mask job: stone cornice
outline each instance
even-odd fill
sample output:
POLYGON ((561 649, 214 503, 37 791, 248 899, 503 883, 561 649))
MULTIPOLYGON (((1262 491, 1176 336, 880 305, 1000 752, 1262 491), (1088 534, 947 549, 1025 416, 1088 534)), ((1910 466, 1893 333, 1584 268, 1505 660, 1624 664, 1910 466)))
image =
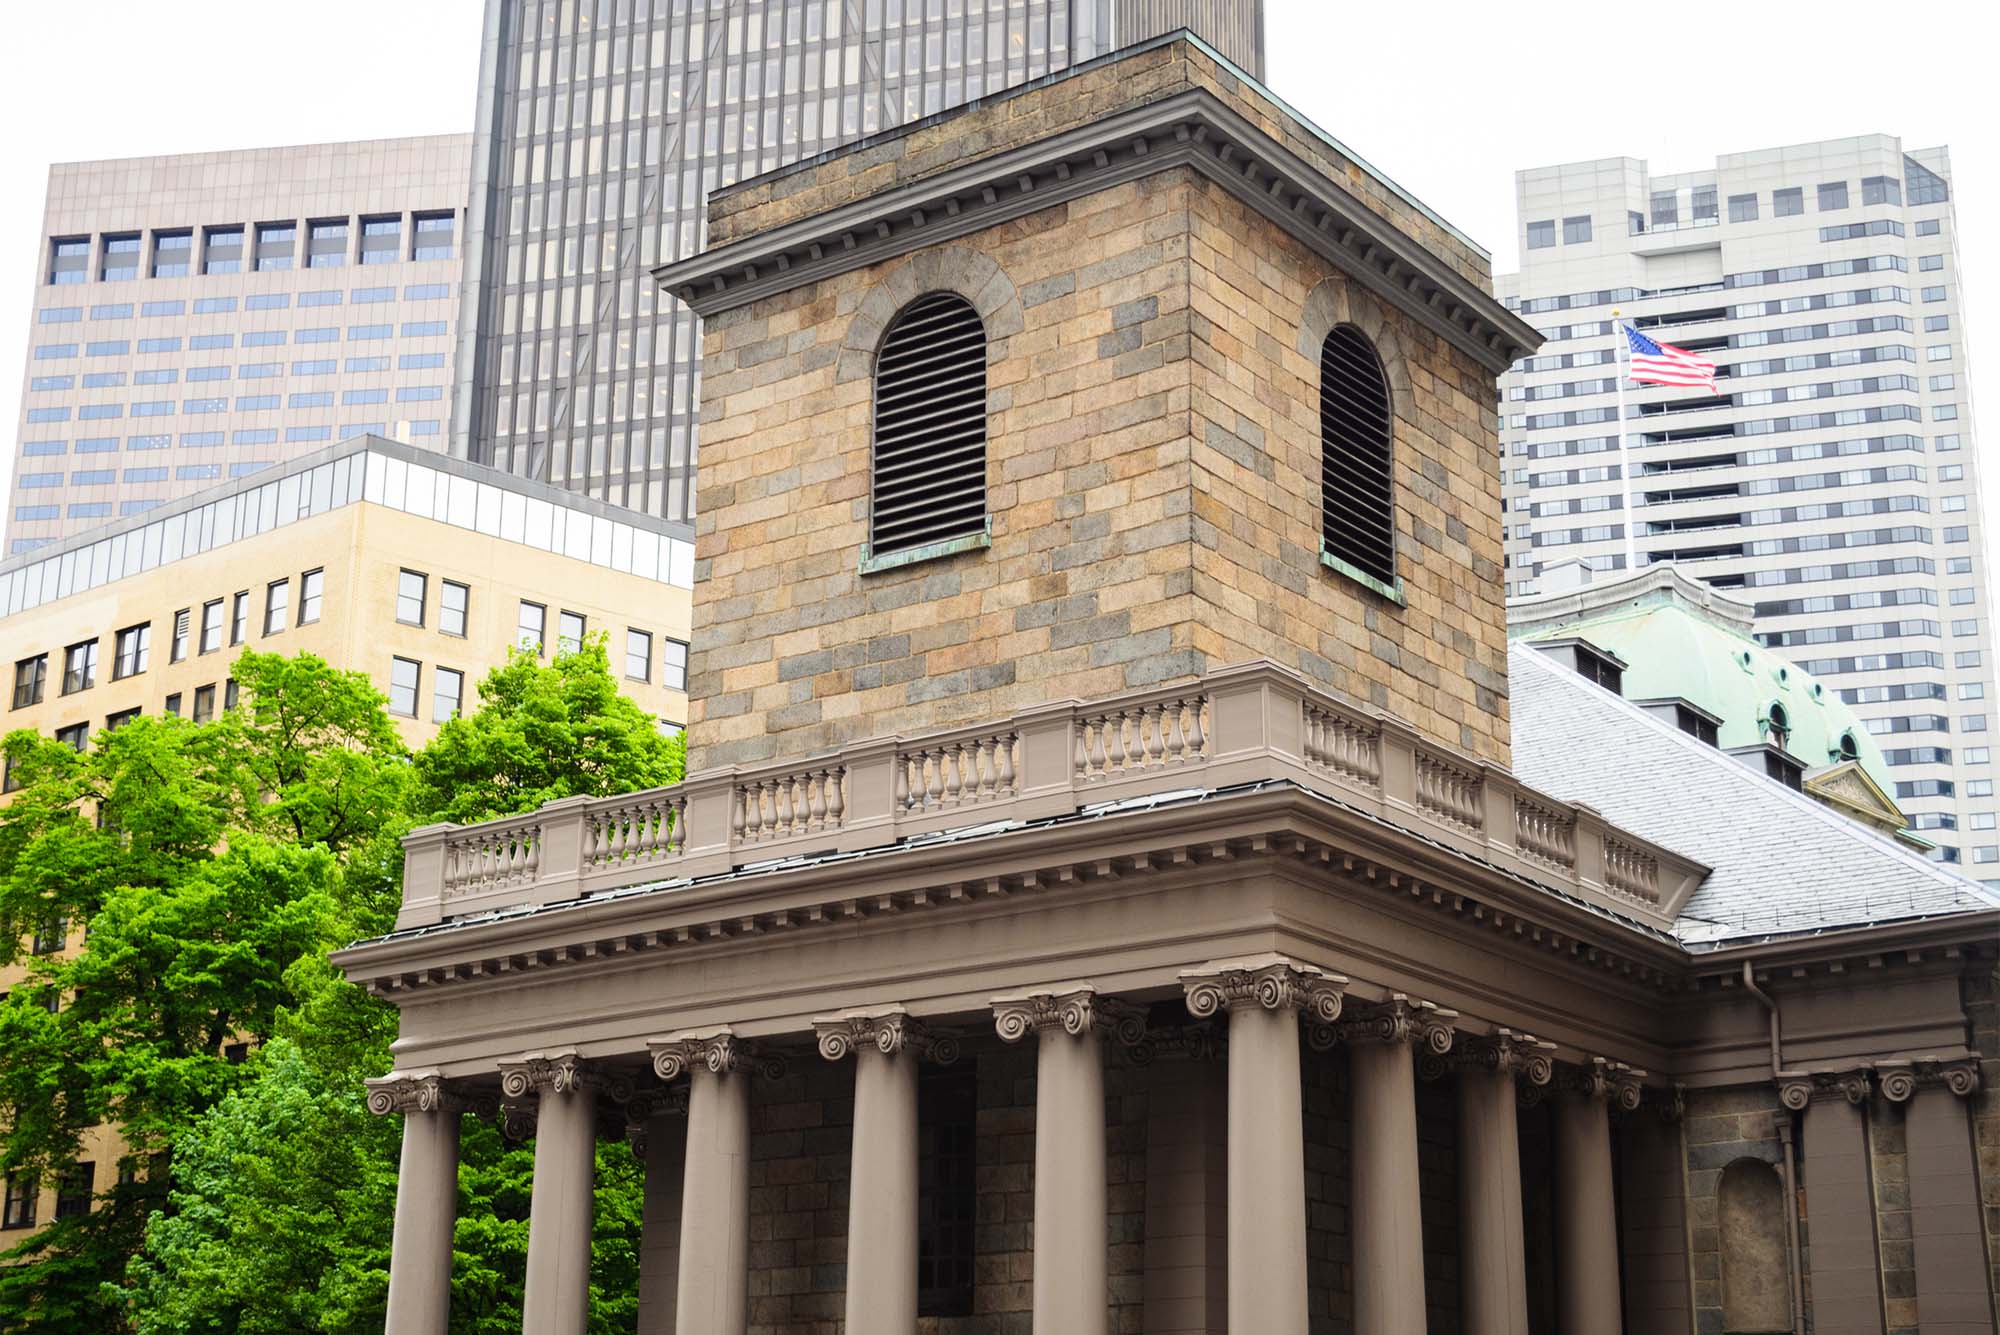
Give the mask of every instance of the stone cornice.
POLYGON ((712 1029, 683 1031, 647 1042, 655 1073, 661 1081, 671 1082, 698 1067, 716 1075, 753 1071, 770 1079, 782 1078, 786 1068, 784 1059, 738 1038, 731 1028, 724 1026, 712 1029))
POLYGON ((1076 1037, 1094 1030, 1109 1035, 1129 1049, 1146 1041, 1146 1014, 1142 1008, 1102 995, 1088 982, 1060 984, 992 998, 990 1003, 999 1037, 1010 1044, 1047 1030, 1059 1030, 1076 1037))
POLYGON ((655 281, 704 316, 990 227, 1134 179, 1182 166, 1195 170, 1283 228, 1401 311, 1447 339, 1497 374, 1540 344, 1541 335, 1478 286, 1210 92, 1193 89, 813 215, 654 269, 655 281))
POLYGON ((935 1031, 901 1006, 852 1009, 827 1016, 814 1016, 811 1021, 821 1057, 837 1062, 862 1047, 872 1047, 886 1056, 909 1055, 943 1064, 955 1062, 959 1054, 959 1039, 955 1034, 935 1031))

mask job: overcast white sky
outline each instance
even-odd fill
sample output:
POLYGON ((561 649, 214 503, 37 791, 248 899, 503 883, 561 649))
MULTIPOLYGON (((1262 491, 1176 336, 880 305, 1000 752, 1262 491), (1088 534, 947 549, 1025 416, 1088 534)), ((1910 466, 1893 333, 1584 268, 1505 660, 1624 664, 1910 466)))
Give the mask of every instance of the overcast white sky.
MULTIPOLYGON (((1671 7, 1687 27, 1677 32, 1656 22, 1657 6, 1548 0, 1529 6, 1460 0, 1381 6, 1341 0, 1266 0, 1273 89, 1493 253, 1497 271, 1515 265, 1512 174, 1517 168, 1620 155, 1646 158, 1658 172, 1699 169, 1721 153, 1865 133, 1900 135, 1908 147, 1950 145, 1955 178, 1969 327, 1984 331, 1982 279, 2000 271, 2000 113, 1991 64, 1997 28, 1990 9, 1960 0, 1933 0, 1911 14, 1928 32, 1907 35, 1878 2, 1771 0, 1671 7)), ((0 56, 0 108, 11 131, 0 143, 0 423, 17 422, 47 169, 51 162, 469 130, 473 112, 481 0, 344 0, 332 9, 288 0, 92 0, 88 3, 9 5, 10 38, 0 56)), ((1971 378, 1981 400, 2000 403, 1990 363, 1971 378)), ((1988 511, 2000 500, 2000 468, 1984 475, 1988 511)), ((0 449, 0 499, 15 445, 0 449)))

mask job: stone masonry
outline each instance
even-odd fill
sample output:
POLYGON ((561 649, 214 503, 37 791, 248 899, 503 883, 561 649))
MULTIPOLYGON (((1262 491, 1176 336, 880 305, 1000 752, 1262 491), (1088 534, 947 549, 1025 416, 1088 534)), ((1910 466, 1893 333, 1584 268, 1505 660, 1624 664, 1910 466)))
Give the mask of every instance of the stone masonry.
MULTIPOLYGON (((1491 376, 1472 358, 1389 307, 1210 181, 1173 167, 888 262, 846 271, 708 318, 689 768, 795 756, 867 736, 953 726, 1041 703, 1161 684, 1231 661, 1265 657, 1489 760, 1507 760, 1505 645, 1491 376), (963 293, 985 319, 989 340, 988 547, 872 574, 860 573, 867 528, 873 350, 899 308, 934 289, 963 293), (1328 328, 1356 323, 1381 349, 1394 395, 1397 562, 1405 607, 1319 564, 1318 348, 1328 328)), ((841 202, 860 187, 848 168, 900 144, 899 169, 919 171, 909 138, 757 187, 788 192, 765 209, 740 200, 721 226, 732 236, 841 202)), ((918 138, 957 137, 937 161, 995 149, 1007 141, 1010 112, 1037 104, 1013 97, 922 127, 918 138)))

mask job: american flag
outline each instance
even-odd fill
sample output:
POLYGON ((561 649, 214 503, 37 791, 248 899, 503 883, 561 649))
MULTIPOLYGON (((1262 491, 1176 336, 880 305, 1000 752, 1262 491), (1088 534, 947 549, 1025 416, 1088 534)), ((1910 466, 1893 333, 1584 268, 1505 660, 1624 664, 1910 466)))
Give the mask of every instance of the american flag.
POLYGON ((1628 325, 1621 325, 1629 346, 1628 376, 1632 381, 1645 384, 1707 388, 1719 394, 1715 383, 1716 367, 1714 363, 1682 349, 1657 342, 1628 325))

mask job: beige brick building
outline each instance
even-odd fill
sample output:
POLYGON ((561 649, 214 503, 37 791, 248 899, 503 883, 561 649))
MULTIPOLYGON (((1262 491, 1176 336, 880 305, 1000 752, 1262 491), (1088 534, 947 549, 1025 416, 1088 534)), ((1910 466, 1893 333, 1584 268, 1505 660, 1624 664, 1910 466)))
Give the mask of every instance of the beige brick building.
POLYGON ((336 955, 348 975, 399 1007, 398 1069, 370 1083, 370 1107, 404 1118, 387 1331, 439 1335, 449 1328, 460 1114, 480 1110, 535 1141, 523 1332, 585 1332, 597 1140, 630 1134, 646 1166, 638 1325, 648 1335, 1210 1335, 1598 1332, 1988 1330, 1994 1317, 1986 1222, 2000 1179, 1972 1150, 2000 1121, 1982 1085, 2000 904, 1530 648, 1504 644, 1491 383, 1535 338, 1490 296, 1481 252, 1192 38, 1174 37, 762 178, 711 199, 712 249, 657 274, 708 329, 688 780, 669 789, 561 802, 503 821, 412 832, 397 930, 336 955), (1509 709, 1534 704, 1542 739, 1514 733, 1509 709))

